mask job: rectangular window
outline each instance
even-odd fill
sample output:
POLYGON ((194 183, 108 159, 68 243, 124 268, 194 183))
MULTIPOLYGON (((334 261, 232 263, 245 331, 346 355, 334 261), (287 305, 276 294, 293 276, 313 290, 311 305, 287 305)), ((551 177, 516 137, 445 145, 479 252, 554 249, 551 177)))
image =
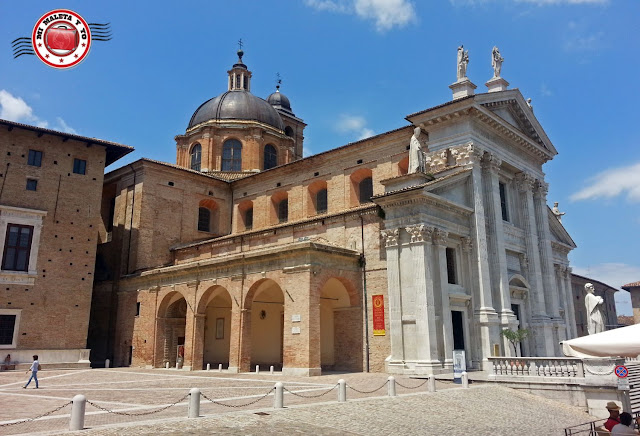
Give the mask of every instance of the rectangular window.
POLYGON ((41 151, 33 150, 29 150, 28 159, 28 165, 32 166, 41 167, 42 153, 41 151))
POLYGON ((12 345, 13 343, 14 334, 17 315, 0 314, 0 345, 12 345))
POLYGON ((115 201, 116 201, 115 197, 110 200, 109 207, 109 214, 108 221, 106 224, 106 230, 109 232, 113 230, 113 224, 115 212, 115 201))
POLYGON ((136 316, 139 316, 140 314, 140 310, 141 304, 142 303, 138 302, 136 304, 136 316))
POLYGON ((499 189, 500 201, 501 205, 502 219, 505 221, 509 221, 508 208, 507 201, 506 186, 505 184, 500 182, 499 185, 499 189))
POLYGON ((253 226, 253 208, 249 208, 245 213, 245 229, 247 230, 251 230, 253 226))
POLYGON ((73 171, 73 173, 78 174, 82 174, 82 175, 86 174, 86 160, 74 158, 73 171))
POLYGON ((2 269, 12 271, 28 271, 29 257, 33 233, 33 227, 24 225, 8 224, 3 257, 2 269))
POLYGON ((32 191, 36 191, 37 189, 37 180, 33 179, 27 179, 26 188, 27 190, 32 191))
POLYGON ((455 254, 455 249, 446 247, 446 252, 447 271, 448 281, 449 284, 457 284, 455 254))

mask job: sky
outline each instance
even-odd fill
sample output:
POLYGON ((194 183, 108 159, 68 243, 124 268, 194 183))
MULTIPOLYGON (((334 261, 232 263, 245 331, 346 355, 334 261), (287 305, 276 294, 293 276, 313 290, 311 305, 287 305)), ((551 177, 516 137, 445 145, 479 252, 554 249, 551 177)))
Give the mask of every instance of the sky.
MULTIPOLYGON (((143 157, 175 163, 175 135, 183 134, 193 112, 203 102, 227 90, 227 71, 236 60, 237 41, 242 38, 245 63, 253 73, 252 93, 265 99, 275 89, 277 73, 282 77, 281 91, 290 98, 293 111, 309 125, 305 130, 305 156, 406 125, 404 116, 451 100, 450 84, 456 80, 456 48, 462 43, 469 53, 468 75, 481 93, 492 76, 490 53, 495 44, 504 58, 501 76, 533 102, 534 113, 560 154, 543 167, 549 187, 548 202, 559 201, 564 225, 579 247, 569 255, 574 272, 617 287, 640 280, 640 141, 633 128, 640 123, 638 69, 640 1, 591 0, 359 0, 129 1, 113 0, 105 2, 31 0, 25 3, 0 1, 0 16, 6 17, 0 30, 0 103, 0 118, 132 145, 137 150, 106 170, 110 170, 143 157), (47 66, 34 56, 12 57, 11 40, 29 36, 36 21, 46 12, 60 8, 73 10, 92 23, 111 23, 113 40, 94 43, 86 59, 73 69, 59 70, 47 66)), ((629 294, 623 290, 615 294, 619 314, 631 314, 629 294)))

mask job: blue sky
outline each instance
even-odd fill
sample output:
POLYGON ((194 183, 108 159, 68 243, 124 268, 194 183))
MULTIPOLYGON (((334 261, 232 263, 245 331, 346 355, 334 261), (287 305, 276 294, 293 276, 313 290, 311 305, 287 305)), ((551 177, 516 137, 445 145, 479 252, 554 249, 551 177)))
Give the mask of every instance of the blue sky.
MULTIPOLYGON (((276 72, 283 77, 282 91, 291 99, 293 111, 307 122, 304 153, 311 154, 405 125, 405 115, 451 100, 449 86, 455 79, 456 46, 463 44, 471 56, 467 74, 481 93, 492 74, 489 52, 496 44, 505 59, 501 75, 532 101, 535 113, 560 154, 544 167, 550 187, 548 201, 558 201, 565 214, 563 223, 579 246, 570 256, 575 272, 617 286, 640 279, 640 149, 635 128, 640 120, 637 104, 640 36, 637 30, 640 2, 589 0, 449 0, 424 2, 400 0, 163 1, 114 1, 104 2, 32 0, 28 3, 0 2, 0 16, 5 16, 0 36, 0 117, 124 143, 135 147, 137 151, 114 166, 143 157, 175 162, 175 135, 183 133, 192 114, 202 102, 226 90, 226 71, 236 61, 237 39, 244 39, 245 62, 253 72, 252 93, 265 98, 275 89, 276 72), (46 66, 33 55, 12 59, 10 40, 29 35, 38 17, 56 7, 75 10, 89 22, 110 22, 115 37, 110 42, 95 42, 87 58, 76 68, 60 71, 46 66)), ((627 292, 618 292, 619 312, 630 314, 627 292)))

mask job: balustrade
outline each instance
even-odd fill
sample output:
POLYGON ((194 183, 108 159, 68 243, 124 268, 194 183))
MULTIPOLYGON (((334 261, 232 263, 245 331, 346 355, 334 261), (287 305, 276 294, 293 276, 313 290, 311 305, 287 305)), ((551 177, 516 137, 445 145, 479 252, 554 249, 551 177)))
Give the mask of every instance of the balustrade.
POLYGON ((569 377, 573 378, 585 376, 582 360, 577 358, 559 358, 555 357, 545 358, 519 357, 489 357, 489 361, 493 364, 493 374, 497 376, 528 376, 549 378, 552 377, 569 377))

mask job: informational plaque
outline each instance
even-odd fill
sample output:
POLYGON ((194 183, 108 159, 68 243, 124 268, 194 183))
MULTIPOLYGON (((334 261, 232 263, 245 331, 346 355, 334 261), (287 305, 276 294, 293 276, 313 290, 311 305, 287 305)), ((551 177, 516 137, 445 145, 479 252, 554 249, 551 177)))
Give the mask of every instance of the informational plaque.
POLYGON ((462 372, 466 371, 466 367, 465 352, 464 350, 453 350, 453 360, 454 378, 454 382, 458 384, 462 383, 462 372))
POLYGON ((373 309, 373 332, 374 336, 385 336, 386 334, 385 328, 384 309, 384 295, 372 295, 373 309))

